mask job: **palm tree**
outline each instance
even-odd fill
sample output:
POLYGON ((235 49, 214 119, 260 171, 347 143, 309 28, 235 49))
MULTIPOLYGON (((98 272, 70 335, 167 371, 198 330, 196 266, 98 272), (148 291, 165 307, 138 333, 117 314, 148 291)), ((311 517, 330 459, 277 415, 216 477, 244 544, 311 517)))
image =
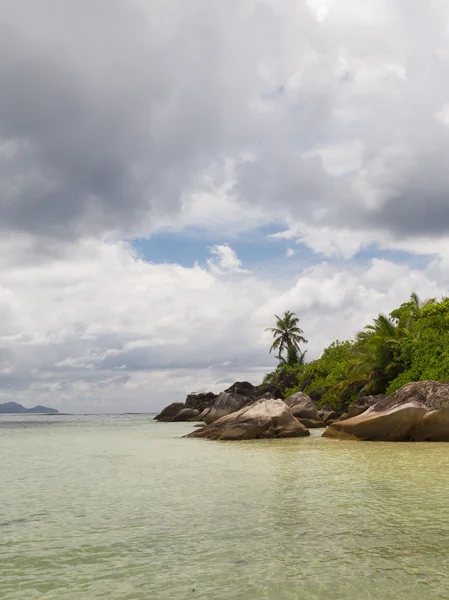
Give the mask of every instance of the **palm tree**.
POLYGON ((287 348, 287 352, 286 357, 280 355, 276 357, 280 360, 280 366, 288 366, 305 365, 305 355, 307 351, 303 351, 299 350, 296 346, 292 345, 287 348))
POLYGON ((390 315, 396 326, 397 335, 393 341, 394 342, 402 341, 406 336, 412 342, 416 343, 420 340, 422 324, 420 317, 423 309, 437 304, 435 297, 422 301, 415 292, 412 293, 408 302, 403 304, 397 309, 393 310, 390 315))
POLYGON ((354 349, 354 361, 351 370, 355 375, 365 375, 376 393, 382 393, 388 382, 395 378, 404 368, 403 364, 395 359, 394 345, 398 343, 403 336, 410 335, 408 331, 392 322, 387 316, 380 314, 374 321, 373 325, 366 326, 364 330, 357 334, 354 349))
POLYGON ((421 312, 425 308, 436 304, 436 299, 432 298, 422 301, 417 294, 413 291, 408 302, 404 303, 397 309, 393 310, 390 316, 395 322, 395 323, 403 328, 411 330, 415 328, 421 312))
POLYGON ((295 350, 297 354, 298 362, 300 361, 301 353, 303 358, 303 354, 299 349, 299 343, 307 343, 307 341, 303 336, 303 331, 299 326, 299 319, 292 311, 286 311, 282 317, 275 315, 276 321, 276 326, 265 330, 272 333, 274 340, 270 349, 270 353, 274 350, 278 350, 278 354, 277 358, 281 361, 288 362, 289 358, 285 360, 282 355, 285 350, 288 356, 290 353, 290 359, 292 359, 295 350))
POLYGON ((412 305, 416 312, 427 306, 437 303, 435 298, 433 298, 423 301, 421 300, 418 295, 414 292, 411 294, 410 301, 411 305, 412 305))

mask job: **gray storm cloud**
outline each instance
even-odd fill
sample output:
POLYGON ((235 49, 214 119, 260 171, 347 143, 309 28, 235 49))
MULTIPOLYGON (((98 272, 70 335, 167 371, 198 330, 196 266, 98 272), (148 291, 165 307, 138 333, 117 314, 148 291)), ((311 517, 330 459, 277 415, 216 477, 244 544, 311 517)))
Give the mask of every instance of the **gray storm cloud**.
POLYGON ((385 228, 398 234, 447 230, 449 213, 446 209, 448 129, 434 116, 449 98, 447 21, 448 9, 443 3, 425 4, 418 2, 362 3, 365 11, 347 6, 331 9, 320 23, 307 2, 220 2, 165 0, 100 0, 73 2, 65 0, 14 0, 0 6, 0 136, 0 227, 64 239, 114 231, 127 236, 149 234, 160 216, 175 215, 186 196, 200 185, 202 173, 215 161, 252 151, 255 160, 240 165, 236 190, 245 209, 256 203, 282 211, 278 217, 298 218, 320 225, 339 224, 356 228, 385 228), (361 143, 359 171, 335 176, 315 151, 350 140, 361 143), (404 160, 390 160, 391 152, 400 154, 404 160), (377 199, 367 203, 369 194, 377 199))
MULTIPOLYGON (((126 0, 101 0, 74 2, 61 0, 3 2, 0 8, 0 83, 2 91, 0 102, 0 221, 2 227, 59 237, 96 234, 111 230, 132 234, 153 217, 174 211, 209 161, 219 154, 235 151, 233 135, 240 130, 248 112, 247 101, 252 82, 251 65, 245 70, 246 58, 241 59, 241 74, 233 72, 238 63, 236 54, 243 47, 236 48, 227 35, 238 12, 238 4, 233 0, 224 9, 199 0, 191 3, 126 0)), ((242 27, 237 21, 236 36, 242 27)))

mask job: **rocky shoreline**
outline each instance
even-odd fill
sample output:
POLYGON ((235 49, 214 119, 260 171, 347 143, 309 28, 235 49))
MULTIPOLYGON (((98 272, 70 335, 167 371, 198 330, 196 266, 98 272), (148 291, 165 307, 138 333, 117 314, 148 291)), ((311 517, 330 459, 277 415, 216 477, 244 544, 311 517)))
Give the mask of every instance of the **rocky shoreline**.
POLYGON ((155 419, 162 422, 192 422, 199 423, 197 430, 185 436, 218 440, 241 440, 308 436, 310 428, 326 428, 322 436, 328 438, 373 441, 449 441, 449 384, 432 381, 425 381, 407 384, 390 396, 365 396, 349 406, 346 413, 340 414, 325 406, 319 410, 311 398, 301 391, 284 399, 274 398, 270 392, 247 382, 238 382, 220 394, 207 393, 189 394, 185 403, 174 403, 165 408, 155 419))
POLYGON ((410 383, 404 386, 390 396, 373 397, 369 399, 363 399, 354 405, 351 414, 332 423, 326 430, 323 435, 330 438, 381 441, 449 441, 449 384, 432 381, 410 383), (361 412, 353 411, 357 408, 361 408, 361 412))

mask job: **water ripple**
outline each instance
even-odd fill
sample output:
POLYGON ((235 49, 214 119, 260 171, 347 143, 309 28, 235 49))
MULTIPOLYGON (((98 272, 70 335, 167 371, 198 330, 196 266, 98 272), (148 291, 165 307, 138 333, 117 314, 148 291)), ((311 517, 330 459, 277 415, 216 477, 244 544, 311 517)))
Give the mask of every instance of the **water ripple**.
POLYGON ((156 424, 145 416, 81 418, 58 417, 58 427, 50 425, 4 427, 0 438, 2 495, 0 506, 0 561, 2 565, 0 596, 3 600, 57 600, 188 600, 260 600, 448 599, 449 595, 449 526, 446 506, 449 489, 449 453, 447 444, 389 444, 338 442, 314 436, 301 440, 219 443, 180 438, 192 428, 187 424, 156 424))

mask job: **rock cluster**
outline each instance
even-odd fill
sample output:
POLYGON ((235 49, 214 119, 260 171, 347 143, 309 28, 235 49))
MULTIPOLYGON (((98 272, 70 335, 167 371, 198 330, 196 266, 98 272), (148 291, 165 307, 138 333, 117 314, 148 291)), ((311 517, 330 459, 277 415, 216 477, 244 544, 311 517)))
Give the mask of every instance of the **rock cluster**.
POLYGON ((189 394, 185 403, 175 403, 164 409, 155 419, 161 421, 197 421, 205 423, 201 429, 192 433, 190 437, 198 437, 212 439, 243 439, 289 437, 301 437, 309 434, 308 427, 323 427, 332 420, 333 414, 330 410, 320 414, 310 397, 301 392, 289 397, 284 401, 274 399, 266 389, 257 388, 248 382, 237 382, 225 391, 217 395, 211 394, 189 394))
POLYGON ((389 441, 449 441, 449 383, 426 381, 407 384, 390 396, 363 396, 349 407, 347 413, 339 415, 328 406, 318 410, 312 399, 301 391, 283 400, 270 398, 270 393, 247 382, 238 382, 219 395, 211 393, 189 394, 185 403, 176 402, 165 408, 155 419, 161 421, 198 421, 202 426, 188 436, 218 440, 235 440, 286 437, 301 437, 309 434, 308 428, 325 427, 324 437, 339 439, 389 441))
POLYGON ((217 395, 210 393, 189 394, 185 403, 174 403, 163 409, 161 413, 154 418, 156 420, 164 422, 189 421, 203 421, 206 423, 210 423, 221 417, 236 411, 254 401, 254 397, 239 394, 235 392, 226 391, 217 395))
POLYGON ((221 417, 236 411, 262 397, 267 391, 252 385, 250 382, 236 382, 229 388, 220 394, 217 395, 211 392, 203 393, 192 393, 187 396, 185 403, 176 402, 165 408, 155 419, 162 422, 179 421, 203 421, 207 423, 211 423, 221 417))

